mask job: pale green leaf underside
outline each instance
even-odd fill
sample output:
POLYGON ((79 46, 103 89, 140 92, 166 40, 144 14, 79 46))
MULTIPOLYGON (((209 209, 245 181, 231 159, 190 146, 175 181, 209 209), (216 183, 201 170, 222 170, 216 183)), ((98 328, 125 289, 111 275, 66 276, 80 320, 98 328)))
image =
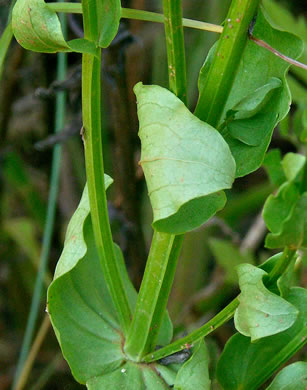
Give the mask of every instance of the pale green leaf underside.
MULTIPOLYGON (((48 290, 48 301, 47 306, 51 321, 65 357, 77 381, 84 383, 96 376, 111 373, 123 364, 126 359, 122 351, 124 339, 117 320, 115 309, 104 279, 96 248, 89 212, 90 212, 87 187, 86 186, 79 205, 68 226, 64 249, 56 269, 55 278, 48 290)), ((129 279, 120 249, 115 245, 116 254, 123 281, 129 300, 130 308, 134 310, 137 294, 129 279)), ((165 315, 158 342, 162 345, 169 343, 172 337, 172 325, 167 315, 165 315)), ((106 188, 111 184, 112 179, 105 175, 105 184, 106 188)))
POLYGON ((307 386, 307 362, 296 362, 286 367, 280 372, 278 374, 274 379, 270 386, 265 390, 306 390, 307 386))
POLYGON ((266 152, 265 158, 263 164, 263 166, 267 173, 269 177, 270 181, 274 186, 274 187, 278 187, 286 181, 286 177, 283 170, 281 162, 282 161, 281 152, 279 149, 271 149, 267 154, 266 152))
POLYGON ((264 206, 263 211, 263 217, 266 224, 268 228, 271 232, 275 234, 279 234, 283 230, 283 226, 286 221, 290 219, 293 214, 296 203, 300 196, 298 188, 293 183, 285 182, 279 189, 276 195, 270 195, 267 199, 264 206))
POLYGON ((12 15, 12 26, 15 37, 18 43, 26 49, 38 52, 51 53, 77 51, 75 52, 96 54, 96 48, 93 42, 83 39, 77 39, 67 42, 65 40, 62 31, 60 22, 56 13, 48 7, 44 0, 18 0, 14 7, 12 15))
POLYGON ((231 390, 250 390, 253 386, 254 381, 265 373, 272 359, 281 351, 287 348, 287 346, 302 330, 305 326, 307 313, 307 292, 305 289, 296 287, 291 289, 289 294, 286 299, 299 310, 299 315, 296 321, 290 328, 283 332, 260 340, 255 343, 251 343, 250 338, 242 335, 238 333, 229 340, 226 345, 218 363, 217 372, 218 379, 224 389, 231 390))
POLYGON ((228 146, 216 129, 196 118, 176 96, 169 91, 159 86, 145 86, 139 82, 134 89, 138 103, 138 114, 140 125, 139 135, 142 145, 141 164, 145 175, 149 194, 154 214, 153 228, 171 233, 182 233, 191 230, 200 225, 225 204, 225 195, 220 191, 231 187, 234 178, 235 164, 228 146))
POLYGON ((251 337, 252 342, 264 337, 270 336, 283 331, 291 327, 297 318, 298 312, 295 307, 279 296, 270 292, 264 285, 262 279, 267 273, 263 270, 249 264, 242 264, 237 267, 241 292, 239 296, 240 305, 236 311, 234 317, 236 329, 243 335, 251 337))
POLYGON ((273 77, 268 80, 268 82, 262 86, 258 88, 250 94, 246 96, 231 109, 236 112, 234 117, 237 119, 241 119, 253 116, 255 114, 260 111, 261 108, 268 102, 270 95, 271 91, 282 86, 282 83, 280 79, 273 77))
POLYGON ((296 179, 300 172, 302 170, 306 160, 306 157, 300 154, 296 153, 291 153, 291 152, 286 154, 282 161, 282 166, 286 177, 288 181, 292 181, 296 179))

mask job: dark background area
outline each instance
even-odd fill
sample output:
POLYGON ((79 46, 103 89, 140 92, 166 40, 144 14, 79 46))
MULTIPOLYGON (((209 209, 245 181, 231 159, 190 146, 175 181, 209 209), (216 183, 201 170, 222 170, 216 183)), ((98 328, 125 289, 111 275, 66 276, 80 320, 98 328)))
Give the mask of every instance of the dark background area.
MULTIPOLYGON (((15 41, 11 44, 5 64, 4 76, 0 83, 0 390, 10 389, 29 311, 40 253, 47 205, 52 154, 54 143, 60 141, 63 147, 57 212, 46 283, 50 280, 62 250, 67 224, 78 204, 85 182, 83 147, 80 135, 81 122, 81 55, 69 54, 67 80, 61 84, 56 83, 56 56, 24 51, 15 41), (58 90, 67 90, 66 126, 56 138, 52 135, 54 130, 55 96, 58 90)), ((147 22, 123 20, 116 38, 109 48, 103 51, 102 82, 103 104, 102 110, 105 169, 114 179, 109 195, 109 209, 114 237, 123 250, 130 275, 136 287, 140 284, 151 237, 151 213, 142 171, 137 163, 140 154, 135 99, 132 88, 139 81, 167 86, 168 81, 163 26, 147 22)), ((258 264, 273 253, 263 249, 265 229, 259 215, 265 199, 274 190, 263 168, 247 177, 237 180, 233 190, 228 193, 227 207, 202 228, 186 235, 175 283, 169 304, 169 311, 174 322, 176 335, 192 330, 204 323, 239 293, 237 285, 229 276, 229 268, 215 257, 210 242, 213 237, 226 239, 239 249, 248 251, 258 264), (256 232, 254 241, 247 235, 256 232)), ((75 382, 61 353, 53 332, 50 328, 35 359, 26 389, 64 390, 86 388, 75 382)), ((275 131, 271 146, 280 148, 282 152, 297 151, 299 147, 292 133, 300 117, 300 111, 307 107, 307 76, 293 71, 291 75, 294 102, 288 119, 275 131)), ((209 49, 218 37, 217 34, 185 29, 189 107, 193 109, 197 100, 197 83, 198 73, 209 49)), ((221 24, 230 4, 229 0, 202 1, 198 0, 185 0, 184 5, 184 17, 221 24)), ((274 3, 279 5, 280 15, 269 15, 283 20, 285 12, 293 16, 293 24, 279 27, 296 32, 298 20, 307 43, 306 1, 283 0, 274 3)), ((216 331, 208 340, 212 368, 226 341, 235 331, 230 323, 216 331)), ((162 1, 144 0, 122 0, 122 6, 160 12, 162 1)), ((68 34, 70 39, 79 37, 82 32, 81 18, 75 15, 68 18, 68 34)), ((0 0, 0 34, 5 27, 10 1, 0 0)), ((38 331, 45 314, 45 289, 37 327, 38 331)), ((301 285, 306 286, 307 275, 306 271, 299 276, 301 285)), ((300 351, 300 358, 306 358, 306 351, 300 351)))

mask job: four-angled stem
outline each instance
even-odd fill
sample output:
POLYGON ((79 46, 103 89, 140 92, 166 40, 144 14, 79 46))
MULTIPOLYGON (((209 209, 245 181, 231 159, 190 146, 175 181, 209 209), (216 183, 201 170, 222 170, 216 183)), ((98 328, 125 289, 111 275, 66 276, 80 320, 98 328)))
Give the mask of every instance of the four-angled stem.
MULTIPOLYGON (((150 253, 148 258, 144 275, 139 293, 135 312, 132 323, 125 346, 125 352, 129 357, 138 361, 142 360, 143 356, 155 349, 159 332, 164 318, 169 295, 174 278, 178 258, 183 241, 183 235, 177 236, 165 233, 155 232, 153 236, 150 253)), ((163 0, 163 9, 165 17, 165 29, 168 58, 168 68, 170 89, 186 104, 186 72, 182 17, 182 7, 181 0, 163 0)))
MULTIPOLYGON (((118 315, 119 322, 124 333, 127 334, 131 319, 131 314, 126 293, 116 258, 109 221, 104 180, 104 172, 102 146, 101 125, 101 52, 99 47, 95 56, 90 54, 84 54, 82 62, 82 99, 83 121, 83 136, 85 151, 86 170, 92 223, 95 239, 100 261, 105 279, 118 315)), ((82 1, 85 38, 95 42, 98 41, 99 27, 98 13, 96 7, 96 1, 92 2, 87 0, 82 1)))

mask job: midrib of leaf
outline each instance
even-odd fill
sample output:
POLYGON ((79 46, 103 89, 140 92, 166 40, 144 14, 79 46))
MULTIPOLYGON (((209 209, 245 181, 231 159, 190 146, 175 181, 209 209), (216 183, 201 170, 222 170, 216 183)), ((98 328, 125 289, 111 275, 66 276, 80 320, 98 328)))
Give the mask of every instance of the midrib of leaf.
MULTIPOLYGON (((169 295, 174 278, 178 259, 184 236, 180 235, 177 236, 165 233, 155 231, 151 245, 150 253, 147 261, 144 275, 138 296, 136 307, 132 322, 125 346, 125 352, 133 359, 138 361, 142 359, 144 355, 155 349, 158 336, 167 304, 169 295)), ((163 6, 166 41, 168 58, 168 62, 169 84, 171 91, 185 103, 187 94, 185 54, 182 18, 182 0, 163 0, 163 6)))
MULTIPOLYGON (((97 55, 83 54, 82 61, 82 101, 85 155, 86 169, 91 215, 94 235, 100 262, 107 285, 117 312, 119 322, 124 334, 127 333, 130 322, 130 318, 131 314, 125 289, 116 258, 108 214, 104 177, 103 154, 102 147, 101 122, 101 51, 97 48, 97 55)), ((99 36, 99 1, 93 0, 82 0, 84 32, 84 38, 97 43, 99 36)))

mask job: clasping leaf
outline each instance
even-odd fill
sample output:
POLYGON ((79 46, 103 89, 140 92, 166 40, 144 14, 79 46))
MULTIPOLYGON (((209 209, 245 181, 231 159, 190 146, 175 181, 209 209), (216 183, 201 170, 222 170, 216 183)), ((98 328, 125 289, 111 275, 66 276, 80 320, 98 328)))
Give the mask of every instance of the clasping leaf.
POLYGON ((14 7, 12 15, 12 26, 15 37, 19 44, 26 49, 38 52, 50 53, 63 52, 69 52, 74 51, 82 53, 89 53, 95 55, 97 50, 94 43, 84 39, 77 39, 66 42, 63 35, 60 22, 56 13, 56 12, 49 8, 47 4, 42 0, 18 0, 14 7))
POLYGON ((199 226, 225 204, 225 197, 221 190, 231 187, 235 173, 235 163, 227 144, 217 130, 196 118, 175 95, 166 89, 158 86, 145 86, 139 82, 134 89, 138 103, 138 114, 140 125, 139 135, 142 143, 141 164, 144 171, 154 215, 153 225, 155 229, 171 233, 183 233, 199 226))
MULTIPOLYGON (((99 260, 95 243, 91 221, 87 186, 86 185, 80 203, 68 226, 63 252, 57 265, 54 279, 48 290, 48 298, 47 309, 53 326, 64 356, 68 363, 76 380, 82 383, 87 383, 91 378, 103 376, 114 371, 124 363, 126 359, 122 349, 124 338, 117 320, 116 311, 107 287, 99 260)), ((137 294, 129 279, 120 248, 115 244, 115 250, 118 263, 131 308, 133 310, 136 302, 137 294)), ((160 344, 164 345, 170 342, 172 335, 172 325, 166 312, 158 340, 160 344)), ((105 174, 105 184, 106 188, 112 183, 112 179, 105 174)))
POLYGON ((287 329, 293 325, 298 315, 298 310, 291 304, 279 296, 270 292, 263 284, 263 276, 268 274, 261 269, 249 264, 242 264, 237 267, 241 292, 239 298, 240 304, 235 313, 234 317, 236 329, 243 335, 251 337, 252 342, 264 337, 270 336, 283 331, 287 329))
MULTIPOLYGON (((269 51, 256 45, 253 41, 249 40, 245 47, 237 74, 227 100, 222 118, 218 127, 229 145, 236 162, 236 177, 241 177, 259 168, 263 160, 270 141, 274 128, 288 113, 291 101, 288 84, 285 75, 290 65, 269 51)), ((302 41, 290 33, 277 30, 270 25, 263 12, 259 9, 253 35, 267 43, 284 54, 292 58, 298 58, 302 51, 302 41)), ((210 62, 214 54, 214 46, 213 46, 200 73, 199 84, 199 92, 202 96, 210 62)), ((203 108, 199 105, 205 100, 200 98, 196 110, 198 112, 203 108)))

